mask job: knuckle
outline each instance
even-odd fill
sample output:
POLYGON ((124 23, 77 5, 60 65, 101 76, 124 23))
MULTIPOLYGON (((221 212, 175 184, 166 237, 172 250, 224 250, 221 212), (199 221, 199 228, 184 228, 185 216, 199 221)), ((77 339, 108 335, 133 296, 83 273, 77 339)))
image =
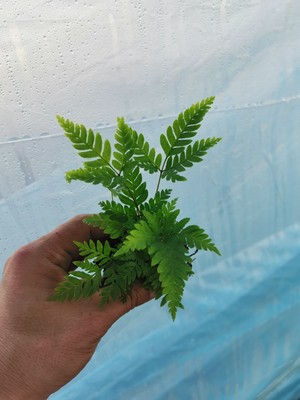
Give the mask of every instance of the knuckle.
POLYGON ((26 263, 32 258, 32 254, 33 250, 31 245, 26 245, 16 250, 16 252, 10 257, 9 262, 11 263, 15 263, 18 265, 22 265, 25 263, 26 263))
POLYGON ((24 271, 24 274, 27 268, 23 268, 28 266, 32 261, 33 255, 33 249, 31 244, 29 244, 21 247, 12 254, 7 261, 4 267, 3 274, 3 276, 9 276, 14 277, 22 275, 25 275, 21 272, 24 271))

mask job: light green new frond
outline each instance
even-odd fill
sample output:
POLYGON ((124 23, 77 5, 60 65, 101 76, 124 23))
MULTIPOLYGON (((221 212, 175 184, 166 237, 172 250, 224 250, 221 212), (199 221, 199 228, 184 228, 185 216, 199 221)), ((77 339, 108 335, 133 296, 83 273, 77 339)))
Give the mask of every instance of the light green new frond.
POLYGON ((71 170, 65 173, 66 179, 69 183, 73 180, 79 180, 88 183, 97 184, 101 183, 105 187, 111 190, 118 187, 118 178, 112 169, 106 166, 95 168, 88 167, 82 168, 75 170, 71 170))
POLYGON ((101 219, 100 221, 99 214, 93 214, 95 215, 90 215, 84 218, 83 221, 85 223, 92 226, 96 227, 100 227, 101 219))
POLYGON ((127 236, 119 250, 118 249, 114 256, 119 256, 125 254, 130 251, 143 250, 147 248, 155 239, 155 234, 159 234, 159 224, 156 229, 152 230, 149 225, 145 220, 139 220, 141 221, 135 224, 134 229, 130 231, 129 235, 127 236))
POLYGON ((73 143, 73 147, 77 150, 80 156, 86 159, 92 159, 89 161, 87 161, 83 164, 88 167, 98 167, 106 165, 109 166, 110 164, 111 152, 111 146, 108 140, 103 141, 102 137, 99 132, 95 134, 92 129, 86 130, 86 128, 82 125, 75 124, 67 119, 66 121, 63 117, 57 116, 58 121, 59 123, 66 133, 65 134, 71 141, 73 143))
POLYGON ((163 225, 159 219, 158 215, 152 214, 144 209, 143 214, 146 220, 142 219, 134 225, 134 229, 131 230, 125 239, 122 246, 120 248, 115 254, 115 256, 119 256, 125 254, 130 251, 143 250, 149 247, 153 243, 160 239, 163 229, 163 225))
POLYGON ((189 108, 184 111, 184 113, 179 114, 178 118, 173 122, 173 125, 168 127, 166 134, 162 134, 160 138, 160 143, 163 150, 166 156, 167 157, 179 154, 183 151, 186 146, 192 142, 191 138, 195 136, 206 113, 208 112, 212 105, 215 97, 210 97, 193 105, 189 108))
POLYGON ((132 129, 125 123, 124 118, 118 118, 118 127, 115 136, 116 142, 114 146, 115 150, 113 154, 115 158, 112 160, 112 164, 117 171, 122 171, 127 162, 132 158, 133 152, 133 138, 132 140, 133 133, 132 129))
POLYGON ((195 248, 198 250, 208 250, 214 252, 219 255, 221 255, 219 251, 215 245, 212 241, 212 239, 206 234, 204 230, 200 228, 196 225, 190 225, 183 229, 182 234, 185 238, 185 242, 187 246, 191 248, 195 248))
POLYGON ((192 167, 194 163, 202 161, 204 156, 210 148, 216 145, 222 138, 209 138, 197 141, 192 145, 188 145, 180 155, 177 154, 173 156, 168 158, 165 167, 162 177, 173 182, 180 180, 185 180, 187 179, 178 174, 184 172, 188 168, 192 167))
POLYGON ((70 183, 73 180, 79 180, 87 183, 98 184, 102 182, 102 176, 97 169, 87 168, 80 168, 76 170, 71 170, 65 173, 66 180, 70 183))
POLYGON ((150 149, 150 145, 145 139, 143 134, 138 134, 134 130, 133 134, 134 150, 134 157, 136 161, 140 166, 142 168, 147 171, 151 174, 156 172, 160 170, 162 162, 162 154, 156 154, 156 150, 153 148, 150 149))

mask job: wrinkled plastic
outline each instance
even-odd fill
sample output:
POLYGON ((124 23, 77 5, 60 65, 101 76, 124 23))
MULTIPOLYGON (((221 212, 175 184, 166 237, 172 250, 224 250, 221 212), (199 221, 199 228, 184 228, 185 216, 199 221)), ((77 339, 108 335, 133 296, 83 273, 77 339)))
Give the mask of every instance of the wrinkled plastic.
POLYGON ((0 4, 1 69, 0 136, 0 254, 1 267, 13 251, 50 230, 73 215, 84 212, 97 212, 99 200, 107 198, 107 193, 99 187, 74 182, 70 185, 64 180, 64 172, 79 166, 80 160, 57 124, 54 114, 60 114, 98 130, 109 139, 113 137, 116 117, 122 115, 137 130, 148 136, 152 145, 157 146, 159 136, 180 111, 207 96, 216 95, 216 101, 201 127, 201 137, 220 136, 224 139, 205 156, 204 161, 188 172, 188 181, 177 185, 173 195, 179 197, 183 217, 188 216, 208 232, 222 253, 222 257, 203 252, 198 254, 195 264, 196 275, 187 284, 183 301, 185 307, 173 324, 166 310, 154 301, 133 311, 115 324, 103 339, 89 364, 75 379, 50 398, 54 399, 174 400, 189 399, 250 399, 293 400, 300 397, 300 318, 300 214, 299 210, 300 186, 300 77, 300 3, 296 0, 274 1, 158 1, 82 2, 29 0, 25 3, 6 1, 0 4))

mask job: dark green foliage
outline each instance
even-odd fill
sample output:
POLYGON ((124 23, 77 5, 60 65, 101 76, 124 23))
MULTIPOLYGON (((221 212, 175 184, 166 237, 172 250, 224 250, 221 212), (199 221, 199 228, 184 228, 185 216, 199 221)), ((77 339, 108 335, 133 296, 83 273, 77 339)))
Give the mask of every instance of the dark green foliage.
POLYGON ((63 301, 83 298, 100 293, 100 306, 117 299, 126 302, 133 286, 138 279, 146 289, 154 292, 156 299, 161 298, 161 305, 167 304, 172 318, 175 319, 178 308, 183 308, 182 299, 185 283, 192 274, 192 255, 199 250, 208 250, 220 254, 210 237, 196 225, 188 225, 190 218, 178 219, 180 211, 176 207, 176 199, 171 200, 171 189, 158 190, 162 179, 173 182, 187 180, 183 175, 186 169, 201 161, 208 150, 219 142, 221 138, 212 138, 193 141, 204 117, 214 101, 213 96, 193 105, 182 113, 159 139, 163 153, 158 153, 145 139, 143 134, 139 134, 126 124, 123 118, 119 118, 113 148, 108 140, 103 140, 101 135, 60 117, 56 117, 81 157, 85 160, 82 168, 66 172, 67 181, 78 180, 94 184, 101 184, 111 192, 112 200, 99 202, 101 209, 99 213, 85 218, 84 222, 99 228, 110 238, 103 243, 91 241, 82 243, 75 242, 84 261, 73 262, 77 269, 69 273, 56 289, 52 299, 63 301), (158 174, 158 183, 154 195, 150 198, 141 170, 158 174))

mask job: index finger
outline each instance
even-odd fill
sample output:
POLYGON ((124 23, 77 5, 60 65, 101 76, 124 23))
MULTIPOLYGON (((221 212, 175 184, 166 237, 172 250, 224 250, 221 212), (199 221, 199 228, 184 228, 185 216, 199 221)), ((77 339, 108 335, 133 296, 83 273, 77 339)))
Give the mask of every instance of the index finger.
POLYGON ((70 267, 71 261, 76 259, 79 255, 78 247, 74 243, 74 241, 83 242, 92 239, 97 240, 95 239, 103 240, 108 237, 99 229, 83 222, 83 219, 89 215, 87 214, 81 214, 69 220, 35 241, 35 245, 37 246, 39 254, 54 264, 62 268, 66 271, 68 271, 70 267))

